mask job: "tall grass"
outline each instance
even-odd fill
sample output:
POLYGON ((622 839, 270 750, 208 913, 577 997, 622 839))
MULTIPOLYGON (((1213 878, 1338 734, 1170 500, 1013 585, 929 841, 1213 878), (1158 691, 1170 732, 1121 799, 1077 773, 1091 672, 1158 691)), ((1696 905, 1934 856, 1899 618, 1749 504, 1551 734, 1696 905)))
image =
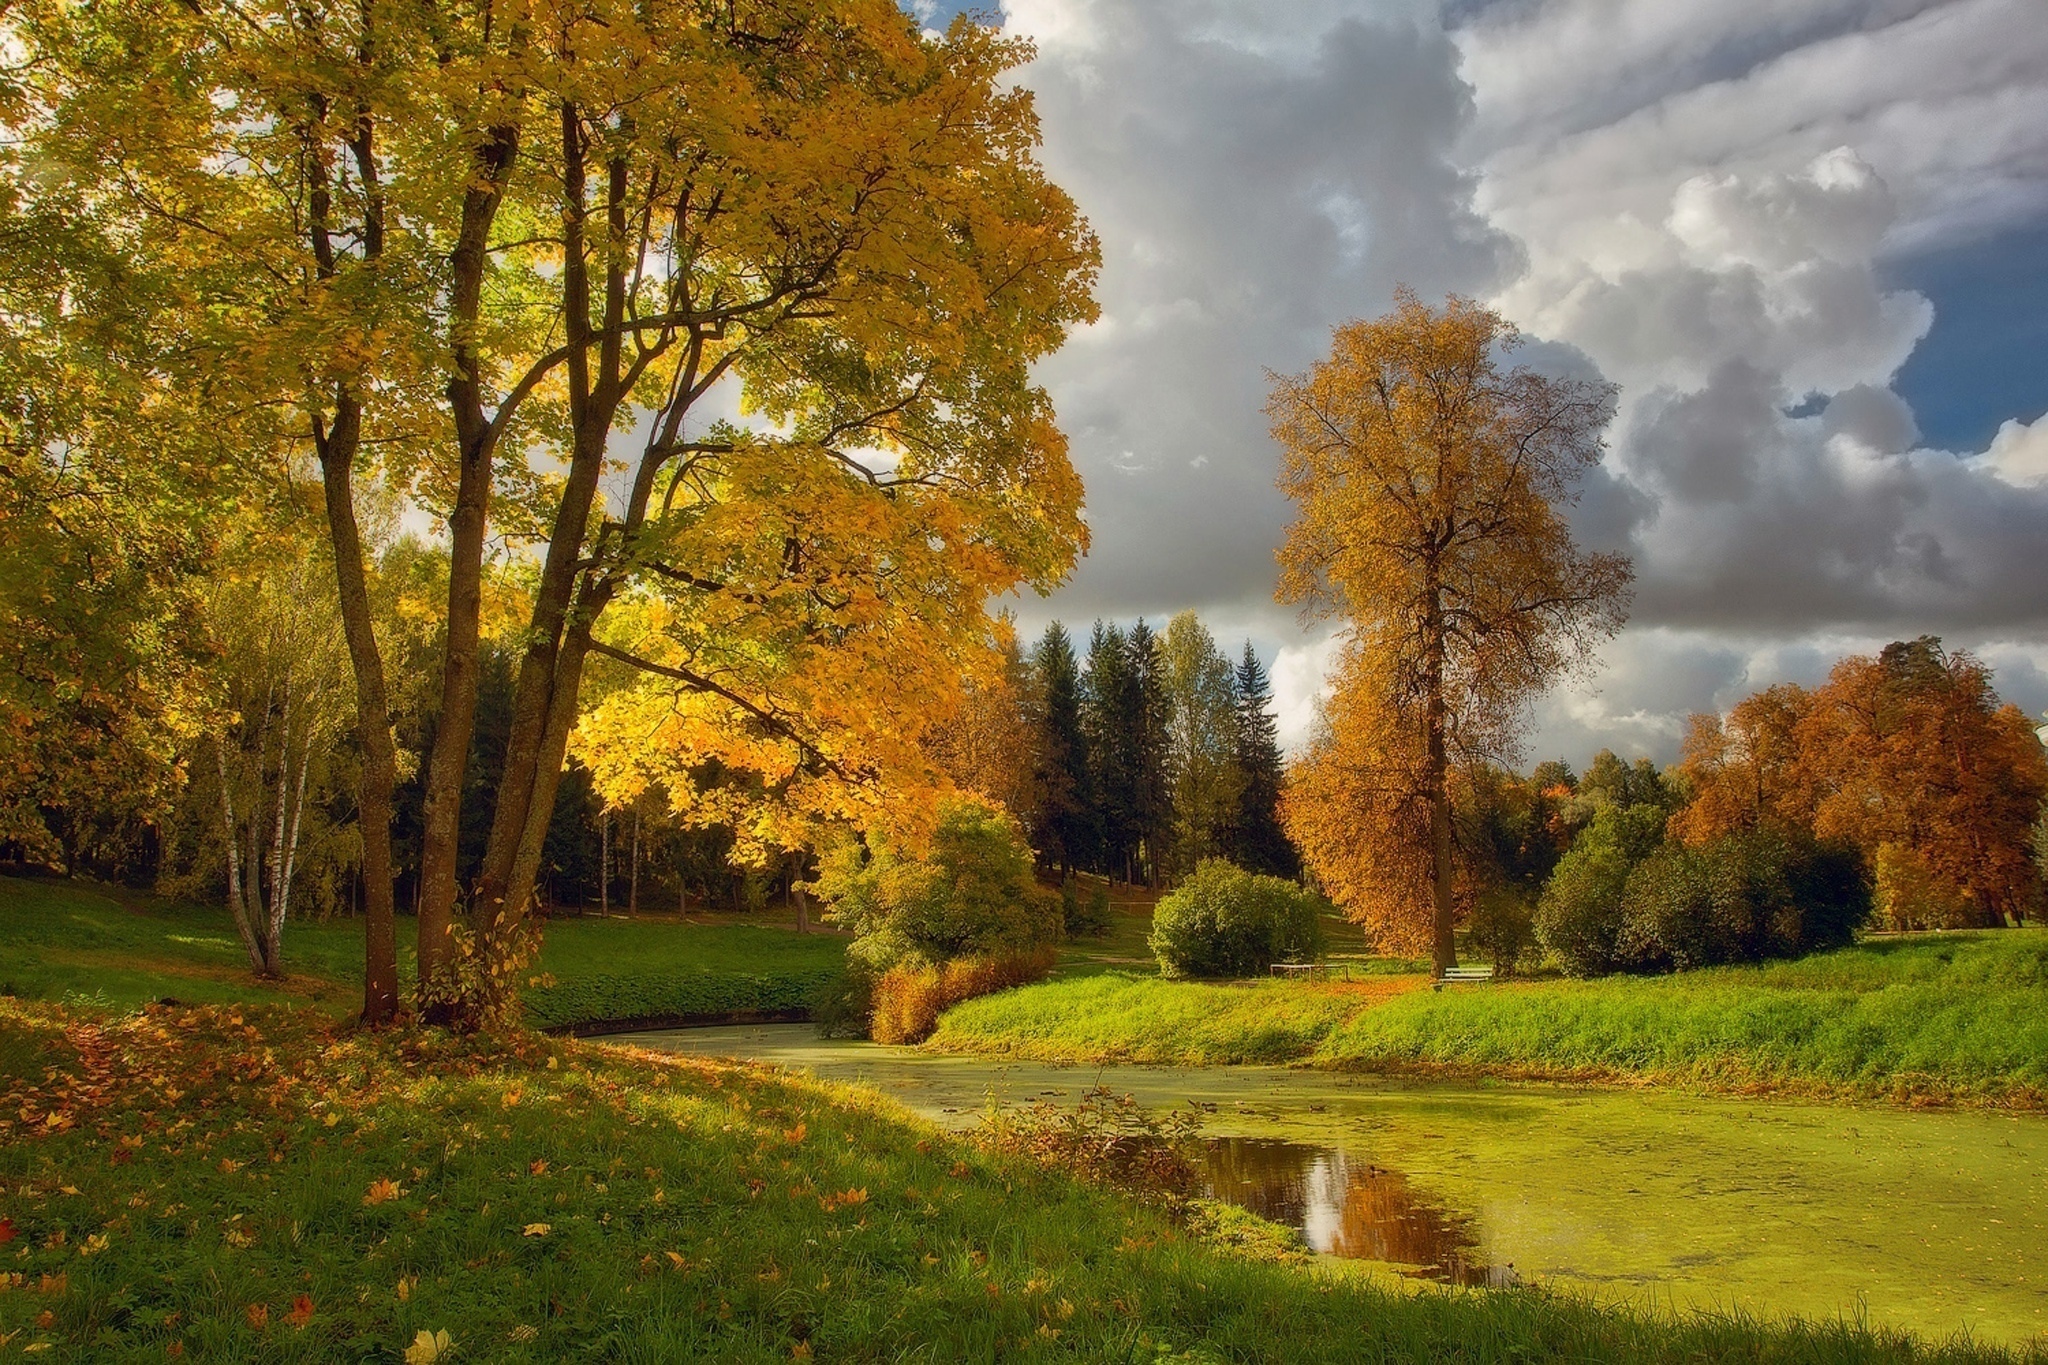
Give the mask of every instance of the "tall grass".
POLYGON ((1123 973, 1109 973, 1022 989, 968 1002, 944 1014, 928 1046, 951 1051, 998 1051, 1021 1057, 1054 1061, 1120 1061, 1169 1064, 1216 1064, 1289 1061, 1306 1055, 1356 1008, 1346 997, 1326 989, 1265 980, 1236 983, 1173 982, 1123 973))
POLYGON ((1653 1078, 1724 1087, 1763 1086, 1874 1097, 1964 1099, 2039 1105, 2048 1102, 2048 931, 2011 930, 1875 941, 1798 961, 1646 978, 1613 977, 1587 982, 1554 980, 1372 996, 1301 983, 1197 984, 1126 974, 1056 982, 961 1006, 943 1017, 931 1045, 949 1050, 1003 1052, 1044 1059, 1182 1063, 1311 1061, 1324 1066, 1373 1070, 1415 1069, 1568 1078, 1653 1078))

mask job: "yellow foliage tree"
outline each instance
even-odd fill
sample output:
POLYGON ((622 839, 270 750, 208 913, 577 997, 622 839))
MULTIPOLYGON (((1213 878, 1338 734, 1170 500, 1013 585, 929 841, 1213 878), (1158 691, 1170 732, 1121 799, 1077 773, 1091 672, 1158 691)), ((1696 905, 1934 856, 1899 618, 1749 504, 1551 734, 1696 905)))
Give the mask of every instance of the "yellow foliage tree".
POLYGON ((1280 598, 1343 621, 1346 641, 1321 731, 1291 778, 1283 817, 1307 864, 1346 909, 1396 942, 1429 941, 1437 974, 1454 964, 1455 860, 1450 781, 1454 764, 1512 758, 1529 697, 1586 657, 1623 620, 1632 570, 1623 557, 1581 552, 1561 515, 1582 473, 1599 460, 1612 389, 1499 366, 1519 335, 1496 314, 1456 296, 1436 311, 1404 288, 1391 315, 1338 328, 1330 356, 1299 376, 1274 376, 1267 411, 1283 455, 1280 485, 1298 506, 1280 557, 1280 598))
POLYGON ((388 833, 397 762, 356 503, 363 473, 377 472, 442 517, 450 550, 436 732, 427 764, 419 914, 421 1000, 441 1012, 493 1007, 528 905, 589 658, 607 657, 739 732, 795 745, 830 773, 839 681, 893 631, 974 636, 987 594, 1061 578, 1083 542, 1079 485, 1031 365, 1093 314, 1094 237, 1036 162, 1032 100, 1006 78, 1029 48, 964 19, 934 37, 889 0, 517 0, 510 4, 423 6, 404 0, 149 1, 109 7, 34 0, 9 12, 22 78, 0 94, 35 172, 7 187, 76 240, 119 245, 120 268, 93 306, 176 332, 176 382, 227 412, 268 414, 277 447, 242 453, 319 464, 365 755, 361 800, 370 938, 366 1014, 396 1009, 388 833), (494 536, 540 552, 482 870, 473 888, 456 885, 456 843, 476 706, 487 548, 494 536), (464 962, 455 929, 465 890, 476 960, 464 962), (752 426, 718 420, 732 386, 752 426), (644 607, 615 630, 603 620, 614 601, 644 607))

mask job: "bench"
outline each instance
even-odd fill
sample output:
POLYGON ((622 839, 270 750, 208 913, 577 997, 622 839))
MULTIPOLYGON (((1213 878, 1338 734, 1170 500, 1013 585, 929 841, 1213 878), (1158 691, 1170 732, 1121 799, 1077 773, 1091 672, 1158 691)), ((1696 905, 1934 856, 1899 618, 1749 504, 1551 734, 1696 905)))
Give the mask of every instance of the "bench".
POLYGON ((1494 969, 1490 966, 1473 966, 1471 967, 1450 967, 1433 985, 1434 990, 1441 991, 1446 984, 1486 984, 1494 978, 1494 969))
POLYGON ((1326 977, 1327 971, 1325 964, 1319 963, 1276 963, 1270 964, 1269 970, 1271 975, 1278 977, 1300 977, 1315 978, 1326 977))

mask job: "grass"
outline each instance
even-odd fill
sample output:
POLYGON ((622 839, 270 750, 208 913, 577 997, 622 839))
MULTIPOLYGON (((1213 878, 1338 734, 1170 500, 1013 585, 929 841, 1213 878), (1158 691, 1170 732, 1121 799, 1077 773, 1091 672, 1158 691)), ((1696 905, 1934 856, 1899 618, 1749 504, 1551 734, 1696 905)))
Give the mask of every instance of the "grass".
POLYGON ((966 1003, 943 1016, 932 1047, 1069 1061, 1118 1060, 1195 1064, 1220 1061, 1296 1061, 1343 1069, 1676 1082, 1725 1089, 1771 1089, 1910 1101, 1973 1101, 2039 1107, 2048 1103, 2048 932, 2028 929, 1879 940, 1794 962, 1703 971, 1656 978, 1617 977, 1588 982, 1549 980, 1430 992, 1415 977, 1358 985, 1177 983, 1129 973, 1055 982, 966 1003))
POLYGON ((352 1032, 314 1010, 228 1006, 147 1009, 116 1016, 0 1000, 0 1355, 35 1352, 47 1360, 389 1361, 444 1332, 450 1360, 1122 1360, 2041 1361, 1960 1342, 1938 1347, 1845 1324, 1607 1310, 1549 1293, 1400 1291, 1348 1271, 1283 1263, 1284 1244, 1232 1219, 1209 1240, 1159 1209, 922 1125, 880 1097, 743 1065, 644 1056, 525 1034, 496 1038, 352 1032))
POLYGON ((845 940, 830 933, 798 934, 779 928, 756 925, 569 919, 548 925, 538 968, 541 984, 525 989, 526 1018, 535 1027, 574 1027, 599 1022, 669 1022, 716 1016, 803 1016, 843 970, 845 940))
POLYGON ((1022 1058, 1058 1062, 1104 1061, 1194 1065, 1292 1061, 1308 1055, 1357 1008, 1357 1001, 1337 989, 1277 981, 1230 983, 1174 982, 1122 973, 1091 975, 998 993, 966 1002, 945 1013, 928 1047, 961 1052, 995 1051, 1022 1058))
MULTIPOLYGON (((256 979, 226 910, 61 881, 0 878, 0 994, 125 1010, 168 996, 195 1005, 297 1001, 345 1018, 360 1006, 362 931, 359 921, 291 921, 284 932, 288 977, 280 983, 256 979)), ((695 1017, 770 1016, 803 1012, 838 973, 845 942, 834 933, 798 934, 762 924, 568 917, 549 922, 524 995, 528 1021, 538 1027, 569 1028, 630 1021, 675 1022, 695 1017)), ((402 975, 410 975, 412 920, 400 919, 402 975)))

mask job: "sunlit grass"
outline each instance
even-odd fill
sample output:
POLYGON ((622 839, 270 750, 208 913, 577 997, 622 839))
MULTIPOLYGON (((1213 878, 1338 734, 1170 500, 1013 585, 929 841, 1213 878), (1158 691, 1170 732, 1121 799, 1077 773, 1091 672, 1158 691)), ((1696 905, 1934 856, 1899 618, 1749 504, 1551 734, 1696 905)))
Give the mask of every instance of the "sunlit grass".
POLYGON ((222 1007, 95 1017, 0 1001, 0 1275, 0 1351, 40 1347, 46 1360, 393 1360, 422 1333, 446 1333, 460 1360, 1386 1360, 2001 1360, 2015 1356, 1961 1345, 1939 1348, 1850 1326, 1606 1310, 1549 1293, 1395 1290, 1340 1269, 1279 1264, 1213 1248, 1162 1211, 928 1128, 878 1097, 751 1067, 620 1054, 526 1035, 500 1039, 347 1033, 312 1012, 222 1007))
POLYGON ((993 1051, 1054 1060, 1129 1060, 1168 1063, 1308 1061, 1331 1067, 1575 1078, 1655 1078, 1726 1088, 1765 1087, 1905 1099, 1968 1099, 2035 1104, 2048 1103, 2048 931, 2027 929, 1879 940, 1798 961, 1646 978, 1616 977, 1587 982, 1552 979, 1444 991, 1347 988, 1296 983, 1184 983, 1133 973, 1050 983, 967 1003, 944 1015, 932 1046, 959 1051, 993 1051))

